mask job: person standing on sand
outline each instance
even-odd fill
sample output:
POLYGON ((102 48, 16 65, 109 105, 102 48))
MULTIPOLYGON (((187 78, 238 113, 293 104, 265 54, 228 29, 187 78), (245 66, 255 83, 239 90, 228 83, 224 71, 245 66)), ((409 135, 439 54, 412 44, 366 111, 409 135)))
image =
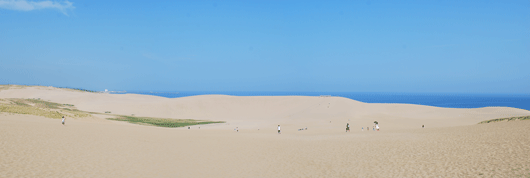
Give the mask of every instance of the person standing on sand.
POLYGON ((278 130, 278 134, 281 134, 280 126, 279 124, 277 128, 278 130))
POLYGON ((350 123, 347 123, 346 128, 346 132, 349 132, 350 131, 349 124, 350 123))
POLYGON ((62 123, 64 126, 65 122, 65 118, 66 117, 62 116, 62 123))

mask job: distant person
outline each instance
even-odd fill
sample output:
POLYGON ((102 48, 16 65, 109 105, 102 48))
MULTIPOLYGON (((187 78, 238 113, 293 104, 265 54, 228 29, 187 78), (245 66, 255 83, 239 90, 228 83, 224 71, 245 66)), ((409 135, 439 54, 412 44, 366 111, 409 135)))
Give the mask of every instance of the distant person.
POLYGON ((347 123, 346 128, 346 132, 349 132, 350 131, 349 124, 350 123, 347 123))
POLYGON ((373 131, 375 131, 375 127, 372 127, 373 131))
POLYGON ((377 123, 376 126, 376 130, 379 131, 379 127, 377 123))
POLYGON ((281 134, 281 129, 279 124, 277 128, 278 130, 278 134, 281 134))
POLYGON ((65 122, 65 118, 66 117, 62 116, 62 123, 64 126, 65 122))
POLYGON ((364 131, 364 127, 362 127, 362 131, 364 131))

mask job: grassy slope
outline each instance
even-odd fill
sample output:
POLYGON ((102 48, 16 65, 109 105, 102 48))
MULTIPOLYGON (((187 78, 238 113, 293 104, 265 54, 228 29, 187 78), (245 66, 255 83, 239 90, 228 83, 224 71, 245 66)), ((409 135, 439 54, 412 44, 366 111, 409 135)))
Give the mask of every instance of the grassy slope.
MULTIPOLYGON (((96 113, 77 110, 74 105, 68 104, 62 104, 50 102, 38 99, 24 99, 13 98, 9 99, 0 99, 0 112, 19 114, 25 114, 41 116, 49 118, 58 119, 62 118, 62 116, 79 118, 77 117, 89 117, 93 114, 104 114, 102 113, 96 113)), ((111 115, 117 117, 115 118, 109 118, 109 120, 123 121, 131 123, 156 126, 161 127, 182 127, 186 126, 216 123, 224 123, 221 121, 208 121, 185 119, 171 119, 163 118, 143 117, 139 117, 119 115, 111 115)), ((105 114, 110 115, 112 114, 105 114)))
POLYGON ((12 113, 19 114, 27 114, 41 116, 49 118, 59 119, 63 116, 70 117, 89 117, 90 114, 80 111, 76 110, 72 105, 63 105, 56 103, 35 99, 0 99, 0 112, 12 113))

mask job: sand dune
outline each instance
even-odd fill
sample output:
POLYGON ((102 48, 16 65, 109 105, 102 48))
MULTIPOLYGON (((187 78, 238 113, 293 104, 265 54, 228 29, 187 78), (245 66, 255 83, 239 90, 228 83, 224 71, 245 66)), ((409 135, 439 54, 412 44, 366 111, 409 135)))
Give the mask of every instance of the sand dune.
POLYGON ((216 95, 197 96, 171 99, 162 97, 128 94, 103 94, 45 87, 27 87, 18 89, 0 90, 0 98, 39 98, 65 104, 73 104, 80 110, 96 112, 110 111, 117 114, 171 118, 227 121, 222 124, 195 126, 191 128, 162 128, 105 120, 101 114, 91 118, 69 119, 64 127, 59 120, 35 116, 0 113, 0 177, 471 177, 484 176, 505 177, 530 176, 530 121, 516 121, 476 125, 481 121, 495 118, 530 115, 530 111, 504 107, 465 109, 443 108, 404 104, 370 104, 339 97, 314 97, 292 96, 243 97, 216 95), (381 131, 361 131, 361 127, 372 126, 374 120, 380 121, 381 131), (275 134, 277 124, 282 124, 282 135, 275 134), (353 130, 349 133, 343 132, 348 121, 353 130), (232 130, 236 127, 240 128, 238 134, 232 130), (309 130, 296 131, 304 126, 309 130), (422 124, 426 125, 426 129, 421 129, 422 124))
POLYGON ((107 94, 83 92, 74 90, 45 87, 28 87, 21 89, 0 90, 0 98, 38 98, 64 104, 74 104, 79 110, 104 113, 106 110, 116 114, 170 118, 226 121, 231 127, 237 125, 242 128, 254 129, 261 128, 268 128, 275 129, 274 125, 281 124, 290 127, 311 127, 336 129, 345 127, 346 122, 350 122, 351 126, 360 127, 372 126, 376 119, 385 130, 417 128, 425 124, 429 127, 442 127, 466 125, 472 125, 484 120, 497 118, 530 115, 530 111, 514 108, 498 107, 467 109, 444 108, 407 104, 371 104, 340 97, 277 96, 245 96, 207 95, 178 98, 166 98, 154 96, 133 94, 107 94), (331 127, 322 123, 342 123, 337 127, 331 127))

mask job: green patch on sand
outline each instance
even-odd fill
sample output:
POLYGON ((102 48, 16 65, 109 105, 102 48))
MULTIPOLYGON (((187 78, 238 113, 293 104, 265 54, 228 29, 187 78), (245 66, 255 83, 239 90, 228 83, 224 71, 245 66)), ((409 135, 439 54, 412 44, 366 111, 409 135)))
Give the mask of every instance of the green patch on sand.
POLYGON ((525 120, 530 120, 530 116, 520 116, 522 117, 517 117, 503 118, 493 119, 480 122, 479 124, 482 124, 494 122, 508 121, 525 120))
POLYGON ((7 84, 9 85, 0 85, 0 90, 15 89, 19 89, 27 87, 28 86, 22 85, 13 85, 7 84))
POLYGON ((48 118, 59 119, 63 117, 74 117, 76 118, 89 117, 93 114, 102 114, 117 117, 115 118, 109 118, 109 120, 123 121, 136 124, 148 125, 162 127, 183 127, 187 126, 217 123, 225 123, 222 121, 209 121, 186 119, 170 119, 164 118, 142 117, 129 116, 110 114, 110 111, 103 113, 80 111, 70 104, 62 104, 36 99, 27 99, 12 98, 8 99, 0 99, 0 112, 12 113, 13 114, 26 114, 46 117, 48 118))
POLYGON ((10 100, 12 103, 18 106, 31 106, 26 103, 26 101, 25 103, 23 99, 14 99, 10 100))
POLYGON ((12 113, 17 114, 26 114, 40 116, 57 119, 62 118, 63 114, 56 111, 44 110, 36 107, 30 106, 16 105, 0 104, 0 112, 12 113))
POLYGON ((2 99, 0 103, 0 112, 3 112, 17 114, 26 114, 46 117, 49 118, 59 119, 63 116, 70 117, 87 117, 91 116, 89 113, 77 110, 73 106, 63 105, 56 103, 45 101, 38 99, 24 99, 13 98, 9 99, 2 99))
POLYGON ((100 93, 97 91, 91 90, 79 88, 75 88, 63 87, 57 87, 55 88, 67 89, 76 91, 87 92, 96 93, 100 93))
POLYGON ((183 119, 175 119, 159 118, 145 117, 123 116, 121 115, 116 118, 109 118, 109 120, 124 121, 131 123, 137 124, 141 124, 150 125, 161 127, 171 127, 169 128, 178 127, 182 127, 194 125, 210 124, 215 123, 225 123, 222 121, 203 121, 199 120, 183 119))
POLYGON ((61 109, 58 107, 62 106, 61 104, 50 102, 38 99, 12 99, 10 100, 18 105, 26 105, 31 104, 36 107, 40 108, 57 109, 61 109))

